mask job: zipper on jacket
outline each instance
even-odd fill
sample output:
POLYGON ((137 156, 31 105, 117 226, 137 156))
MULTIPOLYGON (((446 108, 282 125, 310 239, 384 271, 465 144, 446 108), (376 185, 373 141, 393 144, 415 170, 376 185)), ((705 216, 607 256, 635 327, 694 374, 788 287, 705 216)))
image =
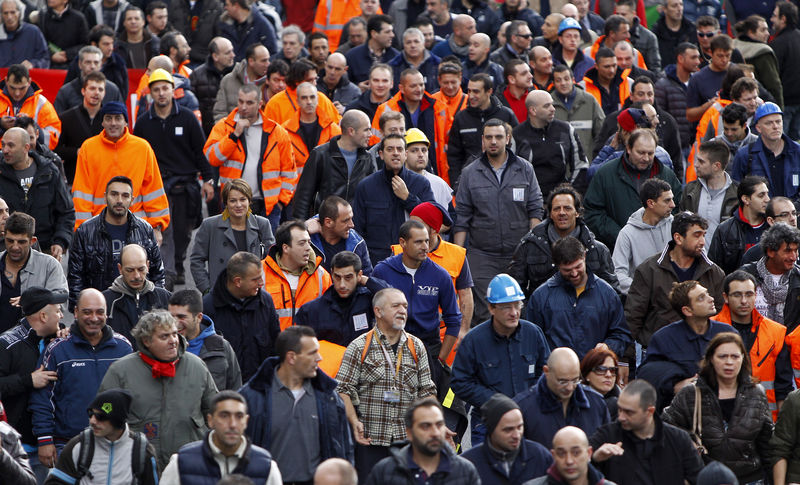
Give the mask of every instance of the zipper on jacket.
POLYGON ((114 448, 115 442, 111 441, 110 444, 109 454, 108 461, 108 465, 106 483, 108 485, 113 485, 111 480, 113 471, 114 448))

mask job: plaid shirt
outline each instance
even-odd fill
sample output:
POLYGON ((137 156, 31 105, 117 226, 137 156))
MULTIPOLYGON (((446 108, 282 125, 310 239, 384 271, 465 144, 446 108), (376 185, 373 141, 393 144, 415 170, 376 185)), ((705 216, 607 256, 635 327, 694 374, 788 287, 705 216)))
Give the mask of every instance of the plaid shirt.
POLYGON ((357 337, 347 348, 336 378, 339 383, 336 391, 348 395, 357 410, 365 430, 365 437, 371 438, 371 445, 388 446, 394 441, 405 439, 404 412, 411 403, 418 398, 436 395, 436 389, 431 379, 427 355, 424 345, 418 338, 404 332, 401 336, 398 352, 402 352, 399 379, 395 379, 394 374, 397 355, 392 349, 387 339, 376 326, 374 335, 366 356, 362 364, 361 358, 366 340, 366 334, 357 337), (384 400, 385 393, 395 388, 400 391, 399 403, 389 403, 384 400), (413 340, 417 357, 416 363, 406 342, 408 338, 413 340), (388 363, 379 341, 391 356, 392 362, 388 363))

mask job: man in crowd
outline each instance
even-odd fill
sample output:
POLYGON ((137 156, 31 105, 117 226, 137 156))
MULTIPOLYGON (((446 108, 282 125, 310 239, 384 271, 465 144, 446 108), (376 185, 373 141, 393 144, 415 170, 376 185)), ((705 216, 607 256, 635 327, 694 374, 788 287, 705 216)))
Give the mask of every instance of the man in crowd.
POLYGON ((614 247, 613 260, 615 274, 619 280, 622 293, 628 294, 636 268, 646 259, 662 251, 666 244, 672 239, 670 230, 673 219, 672 212, 675 206, 673 193, 669 184, 663 180, 656 178, 652 178, 645 181, 639 191, 643 206, 631 215, 624 227, 620 231, 614 247))
MULTIPOLYGON (((46 99, 42 90, 36 83, 32 82, 28 67, 21 64, 14 64, 9 67, 5 80, 0 81, 0 134, 14 126, 16 116, 27 115, 40 126, 44 139, 44 145, 52 151, 57 146, 61 131, 62 124, 52 104, 46 99)), ((15 0, 5 0, 2 8, 7 8, 9 4, 16 5, 15 0)))
POLYGON ((424 46, 424 36, 420 30, 412 26, 404 32, 402 36, 402 43, 403 49, 398 56, 388 62, 393 68, 395 86, 399 84, 401 73, 407 69, 414 68, 420 71, 424 78, 424 90, 430 93, 438 90, 437 78, 438 66, 441 60, 438 56, 432 55, 424 46))
POLYGON ((559 43, 552 50, 553 60, 570 69, 574 79, 583 79, 587 71, 595 65, 595 60, 585 54, 580 48, 582 36, 584 29, 579 22, 571 18, 566 18, 559 24, 558 33, 559 43))
POLYGON ((322 251, 323 260, 322 267, 329 272, 332 266, 332 260, 337 253, 344 251, 352 251, 359 257, 365 276, 371 276, 373 268, 364 239, 354 230, 353 213, 351 205, 345 200, 335 195, 331 195, 325 198, 319 208, 319 219, 308 219, 307 224, 311 238, 311 242, 317 249, 322 251))
MULTIPOLYGON (((78 67, 80 72, 79 76, 60 87, 53 105, 60 118, 68 110, 80 105, 83 99, 82 90, 86 77, 91 73, 100 71, 102 59, 102 52, 99 48, 89 45, 81 48, 78 54, 78 67)), ((102 99, 103 104, 109 101, 117 101, 124 102, 124 95, 120 92, 118 87, 112 82, 106 79, 104 82, 104 95, 102 99)), ((62 124, 66 129, 66 124, 62 124)))
POLYGON ((238 360, 243 383, 255 374, 261 361, 274 354, 274 342, 280 330, 280 323, 271 296, 262 289, 264 278, 261 261, 253 254, 246 252, 237 252, 230 259, 211 290, 203 299, 203 313, 214 321, 216 330, 225 337, 231 345, 238 360))
POLYGON ((729 149, 731 157, 735 156, 739 149, 745 146, 749 146, 760 138, 749 125, 751 117, 746 107, 738 103, 734 102, 725 107, 722 111, 721 118, 723 129, 722 133, 712 138, 708 141, 715 140, 724 142, 729 149))
POLYGON ((506 31, 507 43, 490 54, 490 61, 494 62, 503 67, 510 59, 519 59, 527 63, 528 61, 528 50, 530 49, 533 36, 530 28, 526 22, 522 20, 515 20, 511 22, 506 31))
POLYGON ((364 90, 359 97, 348 105, 345 112, 353 110, 359 110, 368 115, 371 124, 377 110, 378 106, 389 100, 391 96, 393 73, 392 69, 388 64, 380 63, 375 63, 370 69, 368 73, 368 89, 364 90))
POLYGON ((426 178, 430 185, 436 203, 443 207, 452 207, 453 197, 453 190, 444 179, 428 170, 430 163, 429 152, 430 144, 429 140, 422 130, 415 128, 411 128, 406 132, 405 137, 407 145, 406 160, 405 166, 411 171, 426 178))
POLYGON ((295 25, 289 25, 281 32, 281 40, 282 48, 279 52, 275 52, 276 59, 280 59, 285 61, 289 65, 302 58, 307 58, 309 54, 307 49, 304 46, 306 42, 306 34, 295 25))
POLYGON ((74 179, 77 161, 78 151, 85 140, 102 132, 102 116, 98 116, 104 98, 106 79, 102 72, 93 72, 83 78, 80 92, 82 96, 82 103, 60 114, 63 129, 55 152, 61 157, 68 183, 72 183, 74 179))
POLYGON ((101 292, 91 288, 82 291, 78 297, 75 314, 76 322, 72 324, 68 337, 58 340, 47 348, 40 358, 42 369, 55 372, 57 379, 34 391, 31 397, 30 407, 33 413, 33 432, 38 440, 38 457, 41 465, 51 468, 55 466, 58 454, 70 439, 81 432, 88 424, 88 418, 85 414, 75 412, 76 409, 86 409, 100 386, 106 372, 115 361, 132 352, 129 342, 106 325, 106 302, 101 292))
POLYGON ((525 437, 546 447, 551 446, 553 438, 558 430, 565 426, 576 426, 589 435, 593 434, 602 425, 608 423, 610 419, 608 410, 602 396, 580 384, 580 362, 575 352, 568 348, 556 348, 551 353, 543 369, 544 375, 539 378, 537 384, 514 397, 521 410, 526 424, 525 437))
POLYGON ((718 34, 711 39, 710 46, 710 60, 709 64, 691 75, 687 86, 687 101, 686 118, 691 122, 698 122, 707 109, 712 106, 717 99, 717 94, 731 61, 731 55, 733 51, 733 41, 726 34, 718 34))
POLYGON ((232 43, 224 37, 214 37, 209 44, 209 55, 205 62, 194 69, 190 77, 191 86, 198 99, 200 107, 202 127, 205 134, 210 134, 215 122, 213 109, 218 95, 223 77, 230 73, 235 63, 235 56, 232 43))
POLYGON ((361 92, 355 84, 350 81, 347 75, 348 67, 346 59, 342 53, 335 52, 329 55, 324 62, 324 69, 319 70, 323 74, 317 88, 333 102, 340 114, 343 114, 347 106, 356 101, 361 94, 361 92))
POLYGON ((215 31, 232 42, 234 46, 235 60, 239 61, 244 58, 246 48, 253 44, 261 44, 271 52, 277 52, 277 37, 272 23, 266 19, 257 6, 245 1, 229 0, 224 3, 225 13, 221 15, 215 27, 215 31))
POLYGON ((600 132, 605 116, 600 106, 595 98, 583 90, 576 87, 574 82, 573 71, 563 65, 556 65, 553 71, 553 87, 551 94, 555 111, 554 118, 561 121, 568 122, 574 129, 584 154, 594 154, 594 140, 600 132))
POLYGON ((554 462, 545 475, 525 484, 530 485, 565 485, 581 481, 588 483, 614 483, 604 479, 602 473, 591 464, 592 458, 592 450, 585 432, 579 428, 572 426, 566 426, 557 432, 553 438, 553 445, 550 451, 554 462))
POLYGON ((504 84, 503 71, 503 66, 494 62, 489 59, 489 53, 491 44, 491 40, 488 35, 481 33, 476 33, 470 37, 468 53, 468 58, 465 63, 463 73, 462 88, 466 88, 471 76, 478 73, 485 73, 492 77, 493 85, 493 89, 494 93, 499 93, 500 89, 504 84))
POLYGON ((777 59, 784 100, 784 129, 791 140, 800 140, 800 121, 797 117, 798 107, 800 103, 800 87, 797 67, 800 62, 800 53, 794 47, 800 39, 800 30, 798 30, 798 10, 795 4, 785 1, 777 2, 770 21, 773 29, 773 36, 769 45, 773 50, 777 59))
POLYGON ((133 330, 139 351, 126 356, 113 363, 106 373, 99 388, 99 392, 117 388, 127 390, 136 397, 132 402, 130 412, 139 418, 131 429, 144 433, 155 449, 158 468, 163 470, 174 453, 185 444, 202 438, 207 429, 204 417, 209 414, 211 398, 217 393, 213 378, 200 358, 186 351, 186 341, 179 336, 175 320, 166 309, 153 311, 144 315, 133 330), (153 406, 152 402, 166 402, 165 406, 153 406))
MULTIPOLYGON (((432 54, 436 55, 442 58, 452 55, 456 56, 462 62, 466 61, 468 53, 469 40, 472 35, 476 33, 476 22, 473 17, 463 12, 452 17, 452 32, 447 35, 443 42, 438 43, 432 50, 432 54)), ((436 32, 436 24, 434 24, 434 29, 436 32)), ((482 32, 488 34, 487 32, 482 32)))
MULTIPOLYGON (((522 123, 527 120, 528 112, 525 104, 527 96, 533 85, 532 81, 533 77, 530 68, 527 63, 518 59, 513 59, 504 66, 503 77, 505 81, 505 86, 498 96, 502 104, 511 108, 515 115, 518 122, 522 123)), ((451 183, 456 183, 456 181, 451 181, 451 183)))
POLYGON ((363 17, 359 16, 357 17, 353 17, 344 25, 348 33, 346 42, 339 44, 335 51, 344 55, 351 49, 364 43, 367 38, 367 25, 366 21, 363 17))
POLYGON ((88 220, 75 231, 70 249, 68 274, 70 302, 70 311, 73 309, 79 293, 86 288, 108 288, 119 275, 119 266, 122 248, 131 244, 135 244, 145 249, 149 266, 147 272, 148 279, 160 288, 164 286, 164 270, 160 251, 155 238, 152 226, 132 213, 130 209, 133 200, 131 179, 123 176, 115 176, 107 182, 104 197, 106 204, 99 214, 88 220))
POLYGON ((201 440, 187 444, 171 456, 169 463, 162 473, 159 483, 166 485, 184 485, 210 479, 214 480, 233 475, 244 475, 245 479, 260 480, 266 485, 278 485, 283 483, 277 461, 273 460, 270 452, 252 443, 244 433, 250 417, 247 403, 242 395, 232 390, 224 390, 215 395, 210 401, 210 413, 206 416, 210 430, 201 440))
POLYGON ((318 368, 321 359, 320 345, 313 330, 308 327, 295 325, 281 332, 276 341, 277 356, 265 360, 256 374, 241 390, 252 414, 247 424, 247 431, 254 444, 270 450, 273 458, 282 470, 282 478, 287 483, 307 482, 313 478, 315 468, 323 461, 329 458, 353 459, 353 441, 343 402, 336 392, 337 382, 318 368))
MULTIPOLYGON (((695 132, 686 116, 687 100, 687 85, 691 75, 699 69, 700 59, 700 54, 697 46, 689 42, 682 42, 676 48, 675 64, 671 63, 667 58, 663 58, 665 62, 669 63, 664 69, 664 76, 655 83, 655 101, 659 108, 670 114, 677 121, 680 137, 680 141, 685 153, 695 140, 695 132)), ((669 0, 668 4, 681 6, 681 2, 677 0, 669 0)))
POLYGON ((187 351, 200 357, 206 365, 214 380, 218 390, 233 390, 241 388, 242 380, 239 365, 232 347, 229 342, 217 333, 213 321, 202 313, 202 294, 194 288, 177 291, 169 298, 168 309, 177 322, 178 331, 187 341, 187 351))
POLYGON ((632 89, 632 81, 622 69, 617 66, 617 61, 613 51, 605 47, 600 47, 595 56, 595 66, 587 70, 582 81, 579 81, 579 85, 595 98, 602 108, 605 115, 607 116, 621 108, 629 96, 632 89))
POLYGON ((35 68, 46 69, 50 67, 50 54, 47 42, 40 29, 34 25, 23 21, 25 10, 25 5, 15 0, 4 0, 0 5, 0 11, 2 15, 2 21, 3 37, 0 41, 0 66, 6 67, 17 64, 23 65, 27 69, 35 68))
MULTIPOLYGON (((213 118, 210 129, 206 125, 206 119, 203 117, 204 128, 209 134, 215 123, 226 117, 238 104, 238 94, 241 87, 246 84, 254 84, 263 91, 265 86, 267 72, 270 65, 270 53, 265 47, 258 44, 253 44, 247 48, 244 59, 234 64, 232 70, 223 76, 219 83, 219 88, 215 93, 215 100, 213 104, 213 118)), ((231 49, 227 56, 232 56, 232 44, 231 49)))
MULTIPOLYGON (((765 213, 767 225, 771 227, 777 223, 782 222, 793 227, 797 227, 797 211, 792 200, 781 196, 778 196, 769 200, 765 213)), ((760 260, 764 255, 762 246, 758 243, 746 251, 742 258, 742 265, 748 264, 760 260)))
POLYGON ((386 64, 399 55, 399 51, 391 46, 395 36, 392 18, 385 15, 375 15, 367 21, 368 38, 366 43, 351 49, 345 55, 349 69, 349 75, 352 82, 359 84, 368 79, 371 67, 375 61, 386 64))

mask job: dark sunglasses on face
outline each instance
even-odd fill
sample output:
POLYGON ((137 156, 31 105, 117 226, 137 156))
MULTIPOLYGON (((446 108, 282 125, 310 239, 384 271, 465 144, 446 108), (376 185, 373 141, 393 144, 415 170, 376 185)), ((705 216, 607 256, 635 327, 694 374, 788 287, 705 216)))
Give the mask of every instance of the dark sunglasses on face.
POLYGON ((534 36, 531 34, 514 34, 520 37, 522 37, 528 39, 532 38, 534 36))
POLYGON ((698 31, 697 36, 700 37, 710 38, 717 34, 714 32, 699 32, 698 31))
POLYGON ((617 374, 617 368, 615 367, 598 366, 593 369, 594 373, 602 376, 606 374, 607 372, 611 372, 612 376, 617 374))
POLYGON ((107 421, 111 418, 108 415, 102 412, 89 409, 88 411, 87 409, 88 418, 89 416, 90 420, 93 415, 97 421, 107 421))

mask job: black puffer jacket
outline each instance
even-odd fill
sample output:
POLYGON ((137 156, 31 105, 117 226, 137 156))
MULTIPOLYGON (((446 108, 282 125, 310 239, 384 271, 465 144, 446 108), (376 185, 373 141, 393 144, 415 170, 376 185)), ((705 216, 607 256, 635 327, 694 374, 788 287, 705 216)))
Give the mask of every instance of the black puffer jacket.
POLYGON ((208 46, 215 33, 215 25, 223 10, 222 2, 218 0, 203 0, 196 2, 193 7, 190 0, 176 0, 169 3, 169 22, 176 30, 184 35, 191 48, 190 55, 190 61, 194 63, 203 63, 209 54, 208 46))
POLYGON ((722 268, 726 274, 730 274, 741 266, 742 258, 745 252, 749 248, 747 244, 748 240, 757 243, 767 225, 763 225, 758 229, 754 229, 747 221, 742 219, 742 214, 741 210, 734 210, 733 216, 718 225, 714 233, 708 252, 709 258, 722 268))
POLYGON ((357 157, 352 171, 348 173, 347 163, 338 147, 340 135, 332 138, 329 142, 319 146, 312 150, 304 167, 302 175, 298 182, 294 197, 294 216, 304 220, 316 214, 322 201, 330 195, 337 195, 352 203, 358 183, 366 177, 377 170, 376 164, 366 149, 361 148, 357 149, 357 157))
MULTIPOLYGON (((113 256, 112 241, 104 222, 106 208, 101 213, 84 222, 73 235, 69 258, 68 282, 70 291, 69 298, 69 310, 73 311, 79 292, 86 288, 94 288, 102 291, 110 287, 114 280, 119 274, 117 265, 119 260, 113 256)), ((148 279, 163 289, 165 276, 160 250, 156 243, 152 227, 148 223, 129 212, 126 244, 137 244, 143 247, 147 253, 149 265, 148 279)))
MULTIPOLYGON (((414 473, 409 467, 409 454, 411 454, 411 445, 409 444, 399 449, 393 446, 390 450, 390 456, 382 460, 375 465, 366 481, 366 485, 413 485, 419 482, 414 473)), ((437 485, 457 485, 468 484, 480 485, 481 481, 474 465, 469 461, 453 453, 449 447, 445 446, 441 452, 449 457, 449 470, 438 470, 431 475, 426 483, 437 485)))
MULTIPOLYGON (((528 296, 557 271, 552 259, 550 240, 548 234, 549 228, 552 224, 552 220, 547 218, 528 232, 521 240, 514 252, 512 261, 509 266, 508 273, 518 281, 524 292, 528 296)), ((608 283, 619 293, 619 283, 614 271, 614 267, 608 247, 596 239, 582 219, 578 218, 577 225, 579 232, 577 239, 586 247, 586 266, 594 274, 608 283)))
POLYGON ((42 248, 48 251, 52 244, 56 243, 67 249, 72 238, 72 231, 75 221, 75 212, 71 196, 68 191, 57 166, 48 159, 35 152, 28 152, 36 166, 33 182, 27 193, 21 187, 20 182, 13 168, 5 163, 0 163, 0 193, 8 205, 11 212, 21 211, 31 216, 36 220, 36 229, 35 234, 39 241, 42 248))
POLYGON ((213 61, 210 56, 205 63, 194 69, 189 78, 193 90, 197 98, 199 103, 202 121, 202 126, 205 134, 209 135, 214 125, 214 118, 213 109, 217 96, 222 78, 226 74, 231 71, 231 68, 221 71, 216 68, 213 61))
MULTIPOLYGON (((747 483, 764 478, 769 469, 769 441, 772 434, 773 426, 767 400, 762 387, 754 385, 739 386, 736 396, 736 401, 731 421, 726 423, 723 417, 716 390, 711 388, 701 376, 695 385, 700 389, 701 395, 702 427, 702 441, 709 454, 705 456, 706 461, 714 460, 722 462, 734 472, 741 483, 747 483)), ((695 386, 690 385, 683 388, 675 397, 670 406, 665 409, 662 415, 663 421, 688 431, 692 429, 695 400, 695 386)))

